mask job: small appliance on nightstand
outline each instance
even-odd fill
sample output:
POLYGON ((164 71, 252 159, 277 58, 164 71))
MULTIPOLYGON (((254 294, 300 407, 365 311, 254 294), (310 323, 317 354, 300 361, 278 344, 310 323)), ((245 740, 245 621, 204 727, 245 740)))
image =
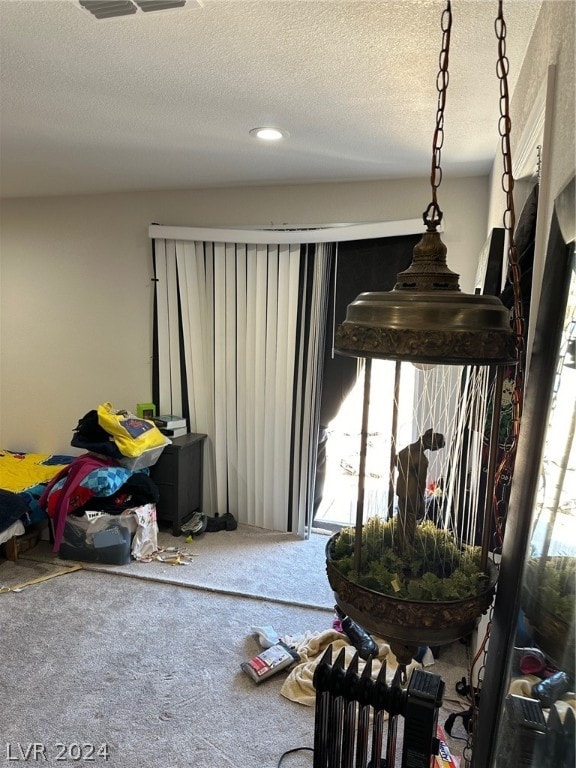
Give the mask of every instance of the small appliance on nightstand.
POLYGON ((183 436, 175 438, 164 449, 158 460, 150 469, 151 479, 157 484, 160 496, 157 505, 157 518, 159 522, 166 521, 171 522, 173 536, 180 536, 182 524, 191 517, 194 512, 201 511, 203 488, 203 455, 205 434, 189 433, 183 436))

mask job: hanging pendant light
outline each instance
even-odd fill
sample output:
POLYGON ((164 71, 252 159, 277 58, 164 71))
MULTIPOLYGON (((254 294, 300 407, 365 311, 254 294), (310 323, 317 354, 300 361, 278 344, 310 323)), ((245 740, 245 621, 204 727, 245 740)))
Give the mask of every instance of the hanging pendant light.
POLYGON ((499 364, 515 362, 517 357, 516 342, 511 326, 509 312, 497 297, 467 294, 460 291, 458 275, 450 270, 446 263, 447 250, 437 230, 444 216, 437 202, 437 191, 442 179, 441 150, 444 139, 444 112, 449 75, 448 71, 450 39, 452 23, 451 2, 442 14, 442 47, 439 58, 440 67, 437 80, 438 104, 434 136, 431 174, 432 200, 422 217, 427 229, 413 251, 413 262, 407 270, 399 274, 393 291, 361 293, 348 307, 345 321, 336 329, 335 351, 342 355, 367 358, 377 358, 427 363, 456 364, 460 363, 499 364))
POLYGON ((328 579, 340 610, 372 632, 388 640, 401 665, 409 663, 420 645, 443 645, 470 634, 491 603, 499 571, 488 554, 501 544, 501 521, 506 500, 499 490, 502 477, 511 475, 521 409, 523 332, 518 261, 513 236, 514 216, 509 135, 510 127, 502 0, 496 30, 499 41, 498 75, 500 82, 500 133, 504 158, 503 191, 507 194, 504 227, 509 236, 508 277, 513 286, 514 302, 511 312, 497 297, 462 293, 458 275, 447 268, 445 247, 438 232, 443 216, 436 197, 442 178, 441 162, 452 15, 449 0, 441 18, 442 42, 437 80, 438 98, 431 173, 432 200, 423 215, 426 231, 414 249, 411 267, 399 274, 393 291, 361 293, 347 308, 346 317, 335 333, 335 350, 338 354, 366 359, 355 527, 332 537, 326 549, 328 579), (386 500, 376 518, 364 521, 365 480, 372 359, 394 360, 394 391, 379 392, 378 397, 391 399, 387 429, 388 461, 379 456, 380 465, 390 467, 386 500), (448 584, 460 556, 465 557, 480 550, 477 587, 462 597, 448 584), (415 563, 427 558, 430 550, 445 549, 446 557, 431 579, 429 573, 416 575, 415 563), (399 415, 411 396, 411 438, 403 448, 398 432, 399 415), (427 497, 423 484, 431 479, 426 451, 443 452, 444 460, 434 457, 436 498, 427 497), (503 396, 505 376, 514 380, 507 424, 503 430, 503 396), (414 394, 406 395, 405 370, 418 367, 414 394), (448 597, 417 597, 420 577, 431 591, 448 597), (403 458, 414 454, 416 458, 409 467, 403 458))

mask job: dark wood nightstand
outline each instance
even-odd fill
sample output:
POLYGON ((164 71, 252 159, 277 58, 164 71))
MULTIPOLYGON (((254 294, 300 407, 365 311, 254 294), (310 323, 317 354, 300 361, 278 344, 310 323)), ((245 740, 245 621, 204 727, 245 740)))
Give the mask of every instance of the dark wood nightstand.
POLYGON ((189 519, 195 511, 201 512, 203 485, 203 457, 205 434, 191 433, 175 439, 164 449, 157 462, 150 468, 150 477, 158 487, 160 496, 157 505, 157 518, 160 522, 167 521, 172 522, 172 532, 174 536, 180 536, 182 523, 189 519))

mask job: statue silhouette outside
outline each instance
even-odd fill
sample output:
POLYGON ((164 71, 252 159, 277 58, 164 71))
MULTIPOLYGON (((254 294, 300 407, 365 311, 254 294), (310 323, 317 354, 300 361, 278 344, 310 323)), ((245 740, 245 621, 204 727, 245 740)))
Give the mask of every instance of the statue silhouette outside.
POLYGON ((445 443, 444 435, 435 432, 429 428, 418 440, 402 449, 396 456, 396 465, 398 472, 396 484, 396 493, 398 497, 398 549, 400 553, 409 555, 414 539, 417 521, 424 516, 425 508, 425 491, 428 467, 429 463, 425 451, 430 450, 434 451, 444 447, 445 443))

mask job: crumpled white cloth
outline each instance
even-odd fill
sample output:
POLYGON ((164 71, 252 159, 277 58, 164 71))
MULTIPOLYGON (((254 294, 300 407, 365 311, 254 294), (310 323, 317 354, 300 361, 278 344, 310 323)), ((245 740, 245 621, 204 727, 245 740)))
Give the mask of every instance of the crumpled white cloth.
MULTIPOLYGON (((314 672, 322 656, 331 643, 333 647, 332 659, 335 660, 342 648, 345 648, 345 667, 347 668, 354 656, 356 649, 348 641, 347 637, 333 629, 316 633, 305 633, 301 638, 300 643, 294 647, 300 657, 301 661, 292 667, 281 689, 281 695, 293 701, 308 706, 314 706, 316 699, 316 693, 313 683, 314 672)), ((378 656, 372 660, 372 677, 376 678, 385 659, 387 667, 386 672, 387 682, 391 681, 398 667, 398 663, 388 644, 377 637, 373 637, 379 648, 378 656)), ((417 662, 412 662, 407 668, 406 672, 408 677, 415 666, 419 666, 417 662)), ((365 664, 363 660, 359 658, 359 675, 363 671, 365 664)))

